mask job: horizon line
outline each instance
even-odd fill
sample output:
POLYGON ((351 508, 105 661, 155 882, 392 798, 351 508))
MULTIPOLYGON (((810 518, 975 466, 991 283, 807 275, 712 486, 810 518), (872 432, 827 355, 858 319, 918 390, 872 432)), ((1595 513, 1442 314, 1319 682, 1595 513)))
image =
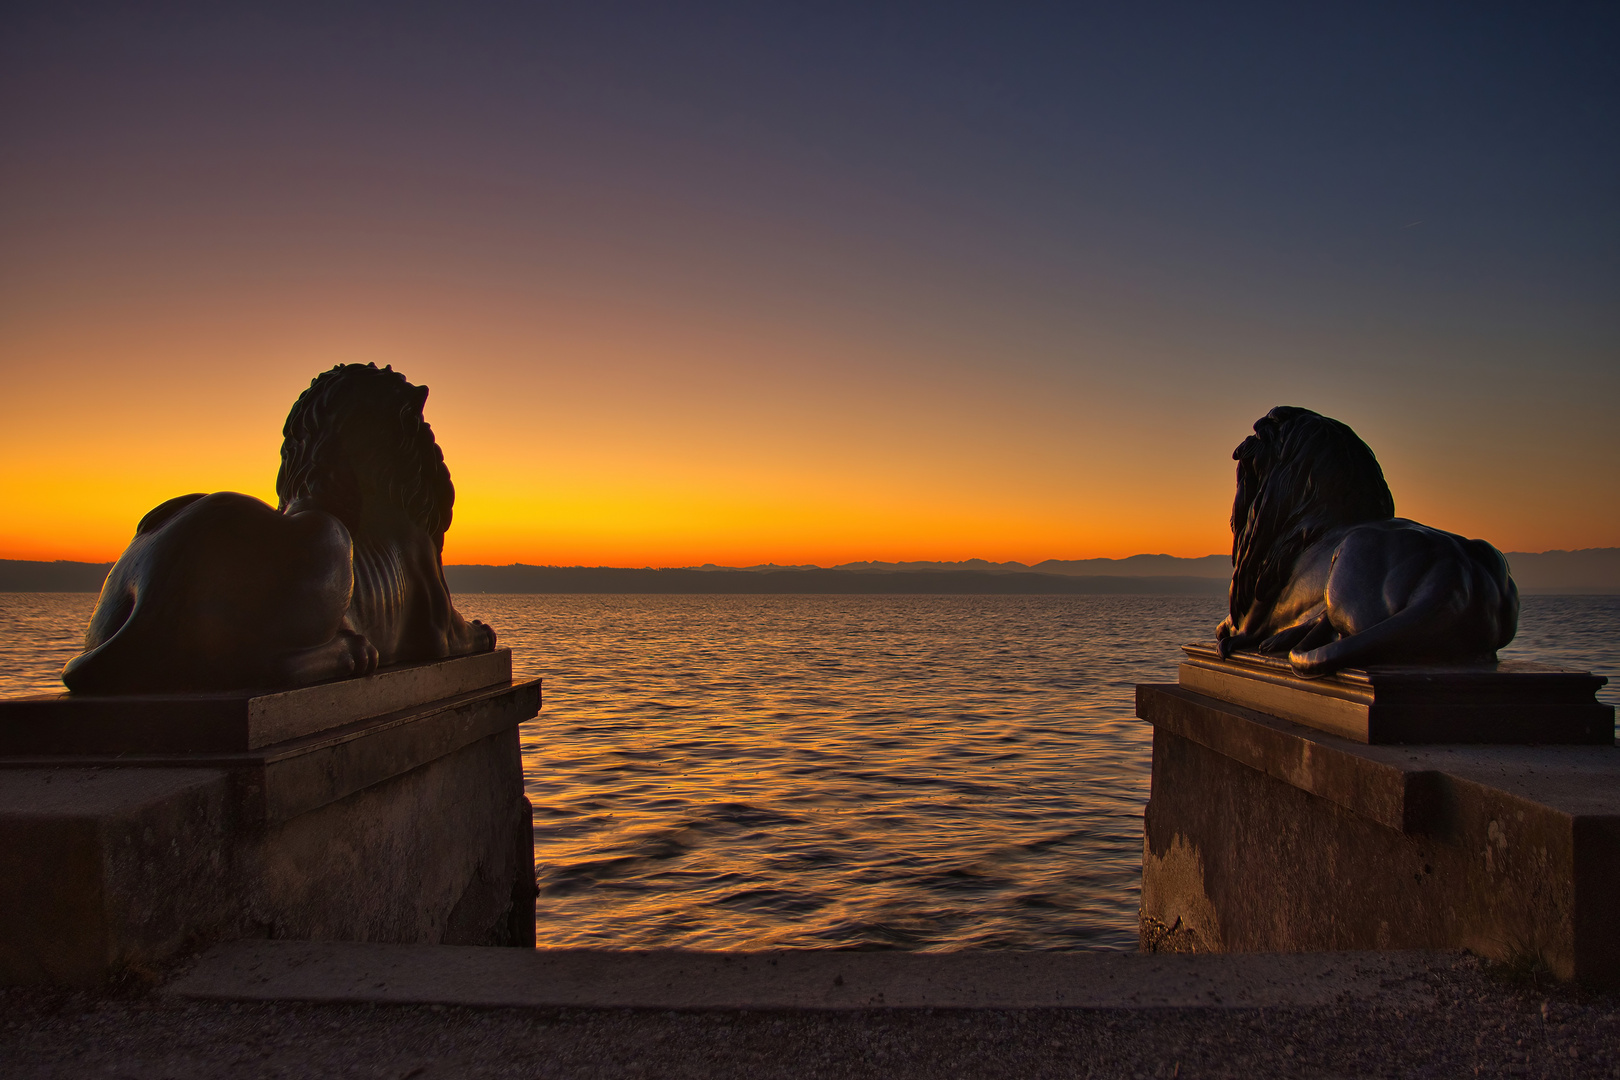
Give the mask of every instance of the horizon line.
MULTIPOLYGON (((1051 557, 1032 562, 1013 560, 991 560, 975 557, 964 559, 911 559, 903 560, 863 559, 831 564, 766 562, 744 565, 705 563, 622 565, 574 563, 504 562, 443 562, 443 566, 504 568, 509 567, 528 567, 548 569, 607 569, 737 571, 802 570, 834 570, 867 567, 964 567, 971 566, 1035 568, 1052 564, 1095 563, 1122 563, 1140 559, 1164 559, 1187 563, 1200 562, 1210 559, 1231 559, 1228 552, 1215 552, 1198 556, 1178 556, 1160 552, 1141 552, 1121 557, 1097 556, 1066 558, 1051 557)), ((1574 554, 1620 551, 1620 545, 1579 548, 1550 548, 1539 552, 1503 551, 1504 556, 1574 554)), ((70 564, 92 566, 110 565, 117 560, 51 559, 31 559, 0 556, 0 562, 36 563, 41 565, 70 564)))

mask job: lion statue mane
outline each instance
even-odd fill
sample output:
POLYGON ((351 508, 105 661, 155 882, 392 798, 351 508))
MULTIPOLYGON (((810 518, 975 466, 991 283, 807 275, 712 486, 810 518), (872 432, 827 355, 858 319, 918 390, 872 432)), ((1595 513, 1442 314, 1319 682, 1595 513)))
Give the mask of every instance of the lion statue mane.
POLYGON ((1232 518, 1233 566, 1228 617, 1216 629, 1220 655, 1247 649, 1269 654, 1286 653, 1296 674, 1312 677, 1371 664, 1489 663, 1516 633, 1519 596, 1503 554, 1489 544, 1395 517, 1393 500, 1375 455, 1347 425, 1300 407, 1272 408, 1236 450, 1237 482, 1232 518))
POLYGON ((492 650, 495 632, 480 622, 464 620, 452 604, 442 571, 443 537, 451 522, 454 492, 447 467, 423 413, 428 388, 414 386, 391 368, 343 364, 317 377, 296 401, 286 421, 277 486, 279 508, 239 493, 190 494, 166 501, 147 514, 106 580, 87 629, 85 648, 62 672, 66 687, 81 693, 153 693, 289 687, 368 673, 380 665, 423 661, 492 650))

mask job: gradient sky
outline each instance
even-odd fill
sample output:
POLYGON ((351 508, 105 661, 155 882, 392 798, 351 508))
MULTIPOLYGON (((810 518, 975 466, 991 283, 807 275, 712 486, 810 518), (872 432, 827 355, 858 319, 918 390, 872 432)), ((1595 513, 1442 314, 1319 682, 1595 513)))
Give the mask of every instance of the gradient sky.
POLYGON ((624 565, 1201 554, 1228 549, 1233 447, 1271 405, 1301 404, 1349 422, 1380 455, 1401 514, 1519 551, 1620 545, 1620 5, 705 4, 210 5, 10 3, 0 23, 0 557, 113 559, 149 507, 184 491, 235 489, 271 499, 285 410, 314 375, 337 362, 388 362, 433 390, 427 409, 459 490, 446 561, 624 565))

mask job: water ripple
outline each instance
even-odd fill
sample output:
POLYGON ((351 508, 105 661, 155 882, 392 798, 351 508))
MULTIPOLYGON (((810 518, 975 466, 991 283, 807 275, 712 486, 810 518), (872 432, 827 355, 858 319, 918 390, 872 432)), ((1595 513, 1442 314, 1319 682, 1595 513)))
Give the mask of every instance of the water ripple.
MULTIPOLYGON (((536 810, 537 936, 545 946, 732 948, 807 947, 910 949, 1134 947, 1150 732, 1133 717, 1136 682, 1173 681, 1180 641, 1206 638, 1221 613, 1220 600, 1206 597, 473 596, 456 600, 463 613, 492 621, 513 651, 519 676, 546 679, 543 714, 522 729, 526 784, 536 810)), ((0 594, 0 695, 60 692, 57 672, 78 647, 94 598, 86 594, 0 594)), ((1620 670, 1620 597, 1529 597, 1518 640, 1504 655, 1608 672, 1620 670)))

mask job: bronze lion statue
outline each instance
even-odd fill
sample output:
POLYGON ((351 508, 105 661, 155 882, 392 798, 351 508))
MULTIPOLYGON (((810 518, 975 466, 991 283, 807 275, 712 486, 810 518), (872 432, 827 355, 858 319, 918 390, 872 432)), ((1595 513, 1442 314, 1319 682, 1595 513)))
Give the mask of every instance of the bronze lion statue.
POLYGON ((1220 655, 1243 649, 1287 654, 1292 668, 1302 676, 1322 676, 1344 668, 1372 664, 1489 662, 1516 635, 1519 597, 1504 556, 1489 544, 1395 517, 1393 500, 1375 456, 1348 426, 1307 409, 1283 406, 1270 411, 1236 450, 1237 487, 1232 516, 1233 566, 1228 617, 1216 629, 1220 655))
POLYGON ((295 402, 284 427, 276 509, 253 497, 230 492, 184 495, 149 511, 105 582, 87 630, 85 651, 67 663, 61 678, 70 691, 86 693, 143 693, 283 688, 369 673, 379 665, 423 661, 492 650, 496 639, 490 627, 463 619, 453 606, 441 570, 443 539, 451 520, 454 493, 447 467, 422 412, 428 388, 414 386, 390 367, 341 365, 317 377, 295 402))

